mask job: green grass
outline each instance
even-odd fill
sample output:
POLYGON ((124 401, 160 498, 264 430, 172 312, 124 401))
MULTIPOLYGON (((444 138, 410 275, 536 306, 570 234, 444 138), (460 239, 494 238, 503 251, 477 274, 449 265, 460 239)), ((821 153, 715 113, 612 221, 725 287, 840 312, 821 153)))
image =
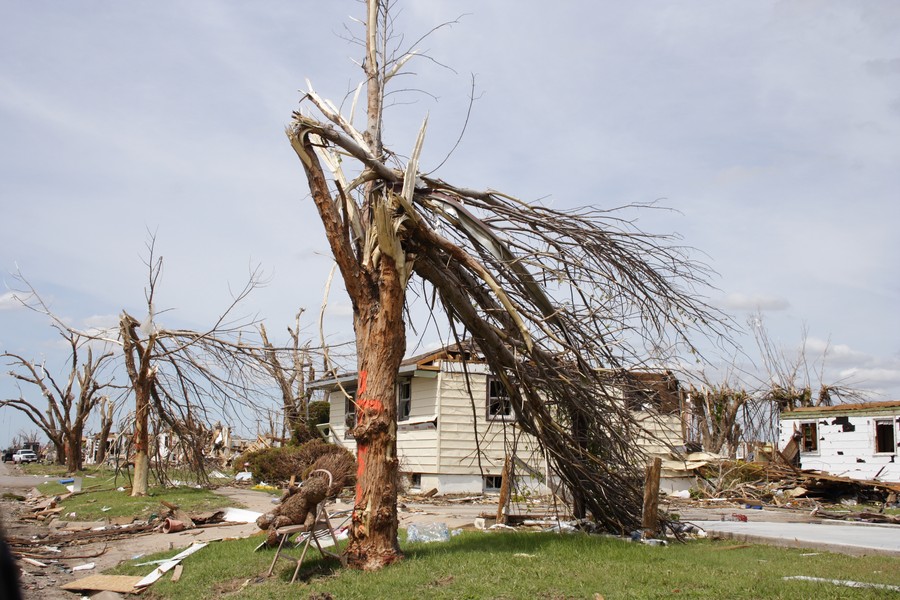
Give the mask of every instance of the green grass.
POLYGON ((23 472, 29 475, 47 475, 55 477, 63 477, 67 473, 65 465, 38 463, 28 463, 28 464, 19 465, 23 472))
POLYGON ((61 505, 64 509, 60 517, 67 520, 90 521, 123 516, 132 516, 139 519, 146 519, 153 514, 159 514, 168 510, 159 501, 164 500, 188 512, 196 511, 201 512, 233 505, 233 501, 207 490, 184 487, 172 488, 152 487, 146 497, 130 497, 130 488, 125 491, 118 491, 107 487, 94 490, 88 490, 64 500, 61 505), (67 517, 71 513, 75 513, 75 517, 67 517))
MULTIPOLYGON (((132 516, 141 520, 167 510, 159 501, 164 500, 188 512, 196 511, 200 512, 234 505, 233 501, 207 490, 185 486, 169 487, 154 486, 149 489, 147 497, 130 497, 131 483, 120 473, 117 478, 113 470, 101 467, 87 469, 77 474, 82 480, 82 491, 62 501, 63 512, 60 517, 67 520, 90 521, 123 516, 132 516), (75 517, 67 517, 71 513, 75 513, 75 517), (117 490, 124 487, 124 491, 117 490)), ((63 495, 69 491, 59 480, 65 477, 64 468, 56 465, 27 465, 26 472, 35 475, 50 475, 47 481, 35 487, 46 496, 63 495)))
MULTIPOLYGON (((60 503, 63 509, 59 517, 66 520, 95 521, 108 518, 128 516, 144 519, 167 510, 159 501, 164 500, 188 512, 201 512, 235 505, 233 501, 209 490, 184 486, 172 487, 152 486, 145 497, 131 497, 131 486, 128 480, 108 469, 86 470, 80 474, 82 491, 67 498, 60 503), (75 513, 74 517, 67 516, 71 513, 75 513)), ((53 475, 53 477, 35 487, 46 496, 61 496, 69 492, 65 485, 59 483, 63 475, 53 475)))
MULTIPOLYGON (((467 532, 444 543, 402 545, 406 558, 400 563, 373 574, 336 568, 337 563, 319 558, 304 564, 300 583, 288 584, 294 565, 282 560, 272 578, 263 578, 275 551, 252 552, 261 537, 214 543, 185 559, 182 579, 173 585, 167 575, 144 594, 147 598, 176 600, 225 596, 236 599, 313 598, 327 593, 339 600, 369 598, 426 599, 546 599, 593 598, 596 593, 606 598, 668 598, 674 596, 690 598, 860 598, 897 597, 895 592, 849 588, 808 582, 782 581, 783 576, 800 575, 900 585, 900 559, 885 557, 857 557, 762 546, 745 546, 724 542, 700 541, 657 548, 599 536, 528 533, 495 533, 467 532)), ((116 568, 116 574, 145 575, 151 568, 125 565, 116 568)), ((175 550, 158 555, 162 558, 177 554, 175 550)))

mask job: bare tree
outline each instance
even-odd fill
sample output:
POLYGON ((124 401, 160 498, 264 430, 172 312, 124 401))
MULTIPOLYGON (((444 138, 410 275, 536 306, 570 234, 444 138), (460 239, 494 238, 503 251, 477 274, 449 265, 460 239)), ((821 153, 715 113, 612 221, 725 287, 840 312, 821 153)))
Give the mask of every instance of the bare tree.
POLYGON ((28 430, 24 429, 20 429, 18 433, 13 437, 12 446, 18 448, 24 447, 30 445, 40 444, 42 438, 40 430, 34 429, 28 430))
POLYGON ((399 365, 406 348, 404 313, 409 283, 415 281, 460 331, 478 344, 508 393, 523 430, 537 437, 579 504, 607 529, 626 532, 640 525, 642 486, 634 448, 626 432, 632 418, 609 383, 608 373, 674 349, 692 328, 709 326, 718 317, 700 301, 691 286, 704 283, 705 270, 689 260, 684 248, 668 245, 667 238, 645 234, 615 212, 591 208, 565 212, 527 203, 500 192, 465 189, 421 173, 418 163, 427 127, 424 123, 405 165, 381 143, 386 87, 417 52, 396 47, 387 1, 368 0, 363 45, 367 124, 363 132, 351 125, 360 87, 347 116, 309 87, 302 100, 319 116, 295 112, 287 134, 307 176, 308 185, 353 308, 358 370, 355 429, 359 471, 350 542, 345 554, 349 565, 373 570, 398 560, 396 496, 398 475, 395 387, 399 365))
POLYGON ((283 413, 282 438, 297 432, 303 436, 308 429, 308 405, 311 396, 306 384, 315 378, 315 370, 311 360, 310 342, 301 343, 300 332, 300 320, 303 310, 296 314, 294 327, 286 327, 290 338, 290 345, 284 349, 276 347, 270 342, 264 324, 259 323, 259 331, 263 347, 256 353, 261 366, 271 377, 277 385, 282 399, 283 413))
POLYGON ((687 394, 696 427, 699 429, 700 439, 705 451, 718 453, 725 449, 731 454, 741 440, 742 430, 739 420, 741 412, 751 397, 747 391, 726 383, 719 385, 709 384, 699 388, 691 386, 687 394))
POLYGON ((817 364, 810 364, 810 359, 807 353, 808 331, 804 328, 801 335, 800 349, 792 356, 785 353, 771 338, 761 315, 750 318, 748 325, 752 331, 761 356, 767 380, 761 385, 763 397, 771 401, 779 411, 789 411, 799 407, 822 406, 830 406, 837 402, 864 400, 864 394, 859 390, 841 381, 827 383, 825 375, 825 366, 829 351, 827 346, 816 360, 817 364))
POLYGON ((89 338, 54 323, 58 332, 65 340, 70 349, 67 372, 64 380, 58 379, 42 363, 14 353, 6 352, 2 354, 12 368, 8 375, 20 383, 24 383, 38 391, 46 406, 25 394, 19 386, 20 397, 0 400, 0 406, 9 406, 22 412, 46 435, 56 448, 56 459, 59 464, 65 464, 69 472, 81 470, 83 461, 82 452, 82 442, 85 425, 103 396, 101 391, 112 383, 103 375, 114 353, 105 350, 95 357, 89 338))
MULTIPOLYGON (((128 381, 128 389, 135 395, 134 430, 130 448, 133 453, 134 471, 132 482, 132 496, 147 495, 149 483, 151 444, 151 414, 158 429, 177 438, 190 466, 201 481, 206 479, 203 451, 207 423, 231 409, 255 410, 255 404, 266 395, 257 358, 259 347, 243 342, 241 336, 252 332, 256 323, 251 319, 238 319, 232 314, 240 303, 260 282, 258 271, 254 271, 243 288, 239 291, 209 329, 202 331, 162 328, 156 320, 158 313, 154 306, 154 297, 163 266, 162 257, 155 256, 155 239, 152 235, 147 245, 148 282, 145 292, 147 316, 140 321, 123 310, 116 329, 84 332, 71 328, 55 315, 25 279, 19 276, 28 288, 27 307, 50 317, 53 324, 72 344, 73 353, 89 340, 120 346, 128 381)), ((92 407, 101 399, 100 384, 89 385, 99 370, 115 353, 107 352, 99 359, 93 359, 88 345, 88 360, 83 371, 75 377, 74 365, 78 364, 73 356, 73 377, 80 383, 85 400, 77 405, 79 411, 90 402, 92 407)), ((49 433, 65 428, 65 413, 54 409, 45 417, 38 412, 32 412, 36 423, 49 433)), ((79 420, 77 411, 71 429, 80 437, 86 417, 79 420)), ((67 392, 50 402, 65 408, 67 392)), ((21 402, 9 400, 12 406, 25 408, 21 402)), ((59 388, 52 380, 46 390, 59 388)), ((54 433, 51 440, 63 439, 54 433)), ((75 456, 80 457, 80 442, 75 456)), ((33 373, 31 379, 42 381, 33 373)))
POLYGON ((148 242, 148 282, 145 292, 147 315, 143 322, 123 311, 120 316, 117 341, 122 348, 126 372, 135 398, 134 432, 132 442, 134 469, 132 497, 148 494, 151 446, 151 413, 155 415, 157 425, 165 425, 171 434, 177 437, 189 463, 198 477, 205 479, 204 455, 206 425, 210 409, 224 411, 227 407, 238 405, 250 406, 260 387, 253 381, 257 367, 252 350, 241 341, 241 336, 255 324, 251 321, 231 321, 234 308, 258 285, 258 273, 253 273, 247 283, 209 329, 202 331, 163 328, 156 321, 154 298, 163 264, 162 257, 155 257, 155 239, 148 242))

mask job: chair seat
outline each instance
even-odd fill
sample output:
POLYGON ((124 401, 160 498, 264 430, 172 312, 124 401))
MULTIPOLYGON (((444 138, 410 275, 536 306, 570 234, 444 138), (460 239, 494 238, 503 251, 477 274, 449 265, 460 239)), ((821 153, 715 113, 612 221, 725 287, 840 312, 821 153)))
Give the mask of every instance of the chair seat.
POLYGON ((281 527, 276 529, 276 535, 289 535, 300 532, 307 532, 308 528, 304 523, 299 525, 290 525, 281 527))

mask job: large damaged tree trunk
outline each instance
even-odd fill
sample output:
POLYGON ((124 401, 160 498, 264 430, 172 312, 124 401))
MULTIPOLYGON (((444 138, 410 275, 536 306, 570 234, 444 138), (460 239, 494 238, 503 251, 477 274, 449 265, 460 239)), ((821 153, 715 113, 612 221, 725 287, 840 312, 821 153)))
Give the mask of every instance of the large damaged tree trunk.
MULTIPOLYGON (((395 191, 369 181, 361 195, 362 215, 348 198, 340 180, 334 197, 317 153, 322 147, 320 133, 289 128, 287 134, 295 151, 303 164, 312 196, 325 228, 328 241, 353 305, 358 369, 356 404, 357 423, 353 431, 357 446, 358 468, 356 497, 349 544, 344 553, 349 566, 369 570, 378 569, 401 559, 397 535, 398 524, 397 511, 398 462, 396 440, 397 416, 395 388, 398 370, 406 348, 403 314, 407 281, 411 271, 401 239, 402 231, 394 222, 400 201, 395 191)), ((378 24, 383 8, 378 0, 368 0, 367 5, 366 57, 364 67, 367 77, 367 130, 356 139, 362 144, 362 153, 381 162, 384 153, 381 136, 385 74, 378 62, 378 24)))
POLYGON ((74 425, 66 438, 66 470, 70 473, 74 473, 82 469, 82 441, 83 425, 79 424, 74 425))
POLYGON ((106 397, 101 403, 100 413, 101 419, 101 426, 99 436, 99 446, 97 451, 96 464, 101 465, 105 462, 107 454, 107 443, 113 424, 113 418, 115 410, 115 403, 106 397))
POLYGON ((366 570, 374 570, 396 561, 401 557, 397 539, 398 521, 396 505, 398 482, 396 382, 398 370, 405 351, 405 325, 401 316, 404 304, 403 289, 391 259, 382 259, 378 287, 378 298, 359 310, 355 322, 358 358, 358 386, 356 391, 357 423, 353 431, 357 446, 358 469, 356 494, 350 541, 345 555, 349 565, 366 570))
MULTIPOLYGON (((398 478, 398 462, 396 444, 396 412, 395 389, 398 370, 406 348, 403 314, 407 273, 404 253, 391 254, 400 244, 390 244, 390 234, 381 229, 378 234, 384 238, 375 244, 380 249, 358 261, 342 223, 338 207, 333 200, 317 155, 313 138, 308 132, 300 131, 295 134, 288 132, 292 145, 303 163, 312 195, 326 229, 326 234, 354 308, 354 323, 357 347, 358 381, 355 399, 357 424, 352 433, 356 439, 358 462, 357 490, 349 545, 345 553, 348 565, 372 571, 397 561, 401 556, 397 539, 398 522, 396 505, 398 478)), ((373 212, 387 213, 388 197, 379 188, 366 193, 373 212)))

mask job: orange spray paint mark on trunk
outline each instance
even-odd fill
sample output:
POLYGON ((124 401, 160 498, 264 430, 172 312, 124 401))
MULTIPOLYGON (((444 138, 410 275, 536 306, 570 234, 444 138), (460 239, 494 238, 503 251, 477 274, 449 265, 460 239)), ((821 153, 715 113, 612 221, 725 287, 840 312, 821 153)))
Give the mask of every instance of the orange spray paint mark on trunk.
POLYGON ((380 399, 374 398, 360 398, 357 403, 360 409, 369 409, 375 412, 381 412, 384 410, 384 406, 380 399))
POLYGON ((361 397, 365 394, 367 386, 367 371, 364 370, 359 372, 358 396, 361 397))

